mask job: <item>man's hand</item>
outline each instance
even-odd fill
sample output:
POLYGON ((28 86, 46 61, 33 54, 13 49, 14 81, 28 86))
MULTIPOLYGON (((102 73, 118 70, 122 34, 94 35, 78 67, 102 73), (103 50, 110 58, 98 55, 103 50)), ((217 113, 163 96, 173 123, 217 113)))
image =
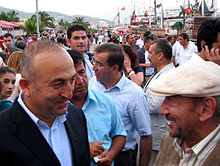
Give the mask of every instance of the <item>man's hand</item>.
POLYGON ((96 156, 98 156, 104 151, 104 147, 102 146, 103 142, 104 141, 99 141, 101 142, 91 142, 89 143, 90 149, 90 158, 92 158, 96 156))
POLYGON ((211 61, 219 65, 220 65, 220 49, 214 48, 212 48, 209 52, 209 50, 208 46, 205 46, 205 51, 207 60, 211 61))
POLYGON ((113 159, 111 153, 108 151, 103 151, 105 152, 101 153, 100 158, 101 156, 101 159, 99 163, 99 166, 110 166, 112 163, 113 159))

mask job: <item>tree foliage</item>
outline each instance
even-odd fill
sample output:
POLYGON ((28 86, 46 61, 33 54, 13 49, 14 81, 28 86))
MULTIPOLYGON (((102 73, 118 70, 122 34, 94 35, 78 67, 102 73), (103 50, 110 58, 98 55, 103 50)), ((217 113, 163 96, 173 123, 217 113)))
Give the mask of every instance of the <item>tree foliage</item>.
MULTIPOLYGON (((38 12, 40 23, 43 24, 44 27, 49 27, 53 28, 56 26, 54 24, 55 18, 51 17, 47 12, 43 11, 40 11, 38 12)), ((36 19, 36 15, 35 14, 31 16, 31 20, 36 19)))
MULTIPOLYGON (((26 35, 30 35, 34 33, 32 32, 37 32, 37 23, 36 18, 28 18, 25 22, 25 26, 21 26, 21 28, 28 34, 26 35)), ((44 28, 43 30, 43 24, 40 24, 39 27, 39 31, 42 32, 43 32, 44 28)))
POLYGON ((90 28, 90 23, 86 21, 84 21, 84 17, 75 17, 73 20, 72 24, 80 24, 82 25, 86 28, 87 32, 90 28))
POLYGON ((67 21, 64 21, 62 18, 58 23, 59 28, 66 30, 67 30, 67 28, 72 24, 67 21))
POLYGON ((1 12, 0 15, 0 20, 2 20, 10 22, 18 22, 19 20, 18 14, 20 14, 14 10, 10 10, 10 11, 6 13, 7 12, 1 12))
POLYGON ((173 29, 177 29, 177 34, 178 36, 179 32, 183 27, 183 23, 181 21, 177 21, 172 27, 173 29))

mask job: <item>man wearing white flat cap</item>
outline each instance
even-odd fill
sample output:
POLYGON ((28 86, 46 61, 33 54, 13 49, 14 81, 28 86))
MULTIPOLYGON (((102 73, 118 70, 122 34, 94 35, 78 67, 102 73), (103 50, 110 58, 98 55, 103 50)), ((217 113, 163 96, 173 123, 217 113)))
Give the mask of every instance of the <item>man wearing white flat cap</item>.
POLYGON ((168 134, 163 137, 161 144, 160 151, 154 166, 166 166, 170 165, 189 166, 220 166, 220 89, 220 66, 215 63, 201 60, 197 61, 191 60, 185 64, 171 71, 164 76, 152 82, 149 86, 150 91, 155 95, 166 96, 160 108, 160 114, 165 115, 170 129, 168 134))

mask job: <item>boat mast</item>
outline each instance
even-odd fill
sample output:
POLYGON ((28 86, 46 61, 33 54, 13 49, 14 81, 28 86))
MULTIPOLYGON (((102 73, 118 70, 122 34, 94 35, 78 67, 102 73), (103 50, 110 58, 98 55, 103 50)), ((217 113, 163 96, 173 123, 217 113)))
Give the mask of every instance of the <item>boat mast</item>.
POLYGON ((204 12, 205 4, 205 0, 202 0, 202 16, 204 16, 204 12))

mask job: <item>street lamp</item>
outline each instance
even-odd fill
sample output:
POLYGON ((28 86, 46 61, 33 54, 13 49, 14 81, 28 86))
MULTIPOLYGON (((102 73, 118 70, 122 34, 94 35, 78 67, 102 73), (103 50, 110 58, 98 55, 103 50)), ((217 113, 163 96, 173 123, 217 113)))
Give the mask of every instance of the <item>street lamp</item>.
POLYGON ((40 33, 39 32, 39 22, 38 9, 38 0, 36 0, 36 12, 37 26, 37 30, 38 36, 38 38, 40 33))

